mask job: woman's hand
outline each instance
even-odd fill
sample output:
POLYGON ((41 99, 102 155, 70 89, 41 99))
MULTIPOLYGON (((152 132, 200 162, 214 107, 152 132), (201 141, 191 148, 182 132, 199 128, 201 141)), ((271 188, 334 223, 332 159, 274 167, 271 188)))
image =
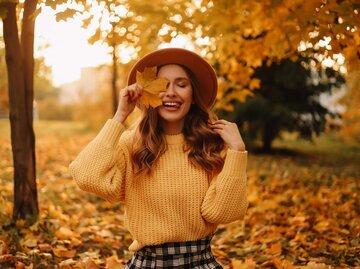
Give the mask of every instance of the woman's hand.
POLYGON ((117 120, 122 123, 125 121, 128 116, 134 109, 137 102, 141 96, 142 95, 143 87, 136 83, 133 84, 128 86, 120 90, 119 98, 119 102, 117 110, 113 118, 117 120))
POLYGON ((210 128, 211 128, 220 135, 224 142, 228 145, 230 149, 240 151, 245 151, 245 145, 241 136, 238 128, 236 124, 225 120, 217 120, 210 124, 210 128))

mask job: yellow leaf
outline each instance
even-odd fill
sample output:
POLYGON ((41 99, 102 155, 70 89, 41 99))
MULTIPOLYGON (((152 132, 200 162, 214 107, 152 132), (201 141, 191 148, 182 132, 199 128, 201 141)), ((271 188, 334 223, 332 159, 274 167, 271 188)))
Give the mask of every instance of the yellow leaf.
POLYGON ((85 263, 85 269, 97 269, 100 267, 90 258, 88 258, 85 263))
POLYGON ((164 78, 157 78, 156 76, 157 70, 157 66, 148 68, 146 67, 142 73, 137 71, 136 78, 137 83, 143 87, 143 93, 139 101, 146 107, 156 107, 162 104, 162 102, 159 96, 160 92, 164 92, 166 89, 166 85, 168 84, 168 80, 164 78))
POLYGON ((74 232, 70 229, 68 227, 62 226, 64 227, 60 227, 55 233, 56 237, 61 240, 73 238, 71 237, 80 237, 80 235, 74 232))
POLYGON ((38 246, 41 252, 50 252, 52 249, 51 245, 44 243, 40 244, 38 246))
POLYGON ((232 260, 231 265, 232 265, 234 269, 244 269, 242 268, 251 269, 255 269, 257 267, 256 262, 251 259, 252 258, 248 258, 244 260, 246 261, 242 261, 234 259, 232 260))
POLYGON ((0 240, 0 256, 8 253, 9 252, 8 249, 7 244, 2 240, 0 240))
POLYGON ((287 260, 285 260, 283 266, 284 269, 294 269, 295 268, 292 263, 293 262, 291 262, 287 260))
POLYGON ((239 269, 244 268, 244 263, 242 261, 238 260, 233 260, 232 263, 233 268, 235 269, 239 269))
POLYGON ((145 67, 143 72, 142 73, 138 71, 137 70, 136 79, 137 83, 144 87, 146 87, 150 82, 156 78, 157 68, 158 67, 155 66, 151 67, 145 67))
POLYGON ((262 82, 258 79, 256 78, 254 78, 250 81, 249 88, 252 90, 259 88, 260 88, 260 83, 262 82))
POLYGON ((326 269, 329 267, 326 264, 322 263, 318 263, 311 261, 309 262, 308 262, 306 267, 304 268, 320 269, 326 269))
POLYGON ((273 244, 272 244, 270 248, 267 251, 268 253, 273 255, 277 255, 281 254, 282 250, 282 246, 280 242, 277 243, 273 244))
POLYGON ((76 253, 76 249, 73 249, 69 250, 66 248, 62 246, 57 246, 52 249, 53 252, 56 257, 67 258, 71 258, 75 257, 76 253))
POLYGON ((314 229, 320 233, 328 230, 330 225, 329 221, 325 220, 323 221, 321 221, 317 223, 314 227, 314 229))
POLYGON ((16 221, 16 227, 19 228, 23 228, 25 225, 25 220, 21 219, 20 219, 16 221))
POLYGON ((60 265, 59 263, 61 269, 68 269, 73 268, 73 267, 76 263, 76 261, 72 259, 67 259, 62 261, 61 260, 60 265))
POLYGON ((37 246, 37 239, 35 238, 29 237, 31 238, 26 239, 23 244, 24 246, 32 248, 37 246))
POLYGON ((116 255, 114 255, 106 259, 106 267, 104 268, 109 269, 120 269, 124 268, 124 263, 122 261, 118 259, 116 255))

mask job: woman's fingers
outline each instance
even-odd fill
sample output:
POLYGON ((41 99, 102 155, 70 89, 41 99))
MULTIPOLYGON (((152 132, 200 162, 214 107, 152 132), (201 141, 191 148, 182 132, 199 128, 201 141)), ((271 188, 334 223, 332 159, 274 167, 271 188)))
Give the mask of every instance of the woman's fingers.
POLYGON ((134 84, 127 86, 119 91, 119 101, 117 110, 114 117, 120 122, 124 122, 130 113, 134 110, 136 103, 140 102, 139 101, 140 96, 141 98, 143 88, 135 83, 134 84))
POLYGON ((240 151, 245 149, 245 145, 242 139, 241 135, 237 126, 236 123, 231 122, 224 120, 217 120, 212 123, 209 123, 210 128, 220 135, 223 140, 228 145, 230 149, 239 150, 241 150, 240 151))
POLYGON ((215 124, 210 124, 210 126, 209 124, 210 128, 215 130, 216 129, 223 129, 223 125, 215 124))
POLYGON ((136 95, 136 99, 140 98, 142 95, 142 91, 143 89, 140 85, 136 84, 136 89, 135 87, 136 95))
POLYGON ((143 88, 139 85, 135 83, 131 85, 130 85, 125 88, 121 90, 121 97, 128 97, 128 101, 132 102, 137 100, 137 99, 141 97, 143 88))
POLYGON ((215 122, 209 124, 210 128, 215 129, 222 129, 226 126, 232 125, 235 124, 225 120, 218 120, 214 121, 215 122))
POLYGON ((133 89, 132 92, 132 101, 134 101, 141 97, 142 93, 142 87, 140 85, 136 84, 135 84, 133 89))
POLYGON ((217 120, 212 123, 214 124, 223 124, 221 125, 231 124, 231 122, 221 119, 222 120, 217 120))

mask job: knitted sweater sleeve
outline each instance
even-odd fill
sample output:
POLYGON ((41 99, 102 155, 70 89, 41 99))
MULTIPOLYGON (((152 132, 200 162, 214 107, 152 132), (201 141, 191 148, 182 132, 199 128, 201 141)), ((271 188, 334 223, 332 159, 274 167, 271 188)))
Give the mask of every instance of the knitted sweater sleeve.
POLYGON ((99 133, 79 154, 69 167, 70 172, 73 178, 81 189, 85 191, 94 193, 107 200, 112 202, 119 201, 124 201, 125 193, 125 180, 130 176, 131 170, 131 166, 128 147, 121 137, 126 127, 114 120, 109 119, 99 133))
POLYGON ((243 218, 246 212, 248 204, 247 195, 247 178, 246 174, 247 158, 247 151, 242 152, 229 149, 228 148, 222 171, 213 179, 207 191, 201 207, 201 212, 204 219, 211 223, 219 224, 223 223, 224 224, 243 218))

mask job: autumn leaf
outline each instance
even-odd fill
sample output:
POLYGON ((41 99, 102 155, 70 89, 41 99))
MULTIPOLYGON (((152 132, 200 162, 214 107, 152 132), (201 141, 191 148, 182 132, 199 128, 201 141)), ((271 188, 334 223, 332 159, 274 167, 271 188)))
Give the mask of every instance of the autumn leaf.
POLYGON ((40 251, 45 252, 51 252, 52 250, 52 248, 50 244, 39 244, 38 247, 40 251))
POLYGON ((0 240, 0 255, 3 255, 8 253, 8 248, 6 243, 2 240, 0 240))
POLYGON ((255 269, 256 267, 256 262, 249 258, 250 259, 245 259, 245 261, 243 262, 239 260, 234 259, 231 263, 233 267, 233 269, 244 269, 242 268, 251 269, 255 269))
POLYGON ((76 253, 76 249, 72 249, 70 250, 62 246, 57 246, 52 249, 52 250, 55 256, 58 257, 67 258, 71 258, 75 257, 76 253))
POLYGON ((23 240, 23 245, 27 247, 32 248, 37 246, 37 239, 33 237, 29 238, 24 241, 23 240))
POLYGON ((109 269, 119 269, 124 268, 124 263, 119 259, 118 259, 116 255, 114 255, 106 259, 106 267, 104 268, 109 269))
POLYGON ((272 245, 271 246, 267 251, 269 254, 276 255, 281 254, 282 250, 282 247, 280 242, 277 243, 272 245))
POLYGON ((90 258, 88 258, 85 263, 85 269, 97 269, 100 267, 90 258))
POLYGON ((150 68, 146 67, 142 73, 137 70, 136 78, 136 82, 143 87, 143 93, 139 101, 146 107, 156 107, 162 104, 162 102, 158 94, 166 90, 166 85, 168 84, 168 80, 164 78, 157 78, 156 74, 157 72, 157 67, 155 66, 150 68))
POLYGON ((64 227, 60 227, 58 231, 55 232, 56 237, 61 240, 66 239, 68 239, 74 237, 79 237, 81 236, 75 233, 70 229, 66 227, 62 226, 64 227))

